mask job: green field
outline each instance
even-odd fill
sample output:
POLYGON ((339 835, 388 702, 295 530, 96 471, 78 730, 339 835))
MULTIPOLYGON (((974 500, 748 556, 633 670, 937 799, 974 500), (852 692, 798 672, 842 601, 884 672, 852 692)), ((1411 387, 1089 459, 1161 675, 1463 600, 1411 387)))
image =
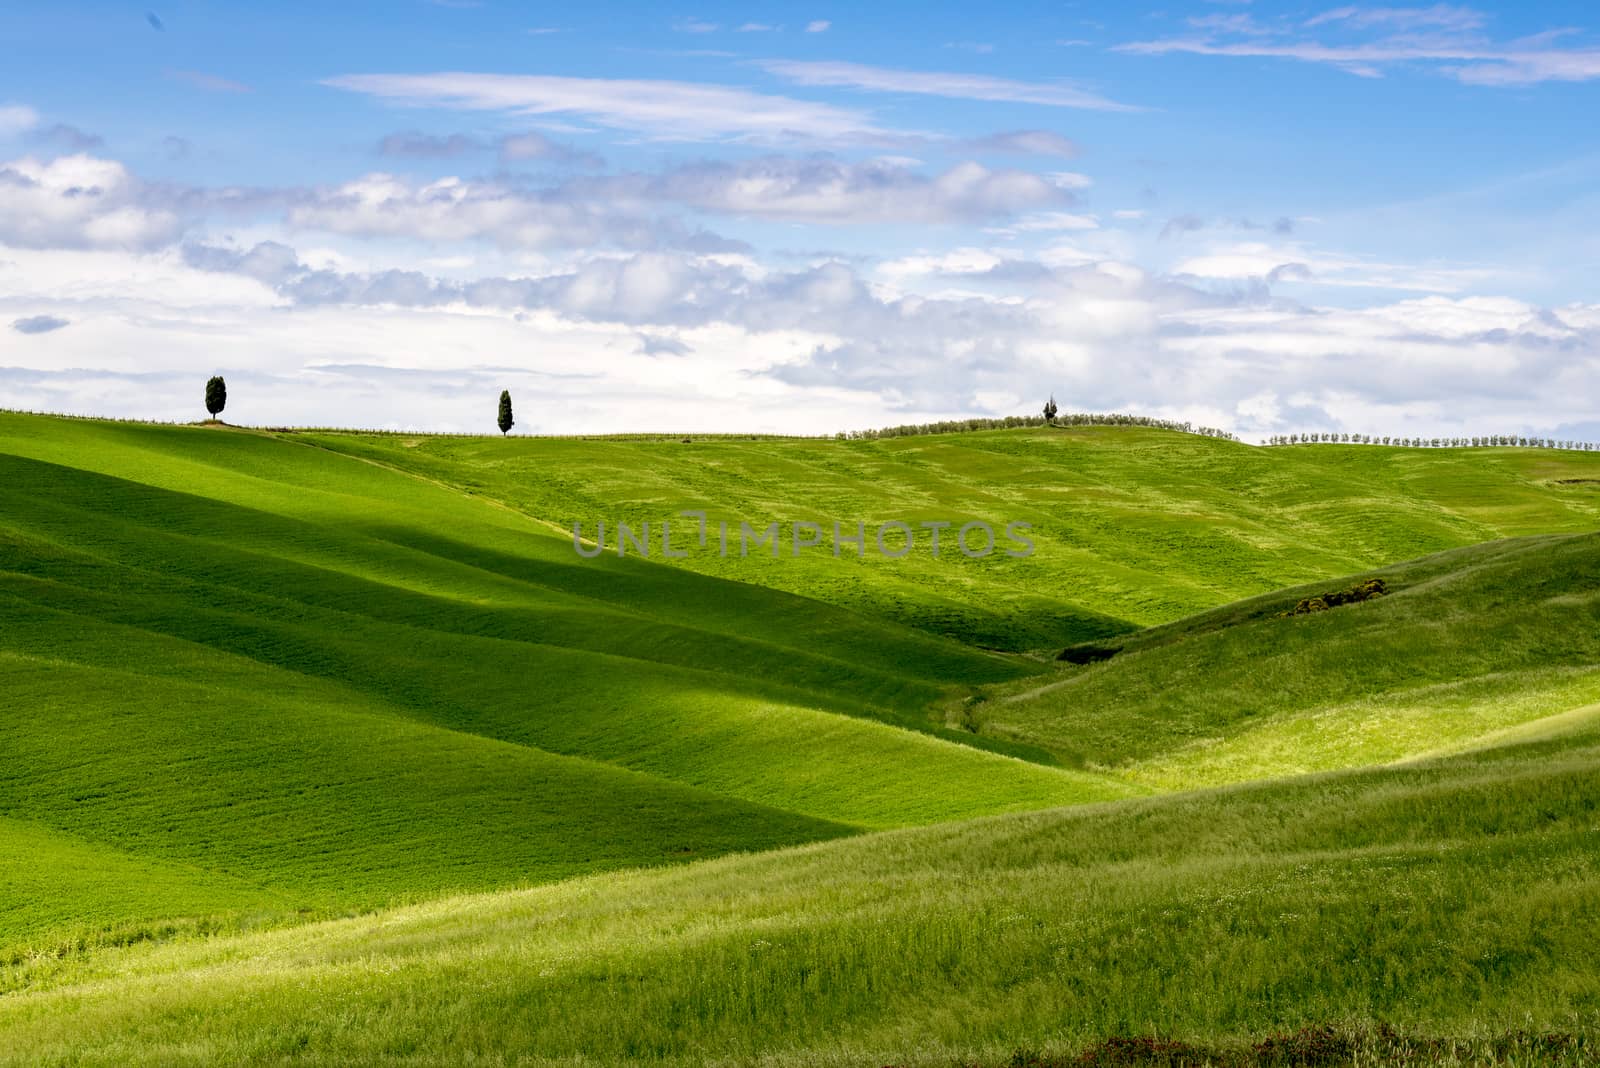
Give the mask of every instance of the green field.
POLYGON ((1271 448, 1134 428, 1025 429, 875 440, 510 440, 148 426, 0 414, 0 1063, 695 1063, 1000 1065, 1021 1048, 1062 1055, 1117 1035, 1161 1035, 1227 1050, 1308 1025, 1444 1036, 1473 1064, 1508 1030, 1577 1036, 1525 1063, 1590 1063, 1600 1010, 1600 577, 1600 454, 1521 449, 1432 450, 1330 445, 1271 448), (696 546, 687 508, 728 523, 1029 522, 1033 556, 931 554, 925 540, 901 560, 829 547, 725 557, 696 546), (683 558, 576 554, 571 526, 672 524, 683 558), (1298 599, 1382 575, 1388 595, 1321 613, 1284 617, 1298 599), (1082 642, 1116 654, 1081 666, 1054 654, 1082 642))

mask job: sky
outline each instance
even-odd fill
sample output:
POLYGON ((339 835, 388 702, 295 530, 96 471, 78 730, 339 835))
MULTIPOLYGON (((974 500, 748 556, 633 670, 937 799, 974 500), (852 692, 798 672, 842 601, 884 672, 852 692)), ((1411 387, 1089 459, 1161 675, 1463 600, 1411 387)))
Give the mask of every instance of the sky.
POLYGON ((202 418, 205 378, 226 375, 232 423, 492 432, 500 390, 512 391, 520 433, 681 432, 823 433, 958 417, 1035 414, 1052 394, 1063 411, 1122 411, 1228 429, 1244 438, 1326 431, 1414 436, 1516 434, 1600 442, 1600 9, 1587 2, 1398 6, 1328 2, 1008 3, 533 4, 498 0, 126 4, 11 0, 0 20, 0 407, 178 421, 202 418))

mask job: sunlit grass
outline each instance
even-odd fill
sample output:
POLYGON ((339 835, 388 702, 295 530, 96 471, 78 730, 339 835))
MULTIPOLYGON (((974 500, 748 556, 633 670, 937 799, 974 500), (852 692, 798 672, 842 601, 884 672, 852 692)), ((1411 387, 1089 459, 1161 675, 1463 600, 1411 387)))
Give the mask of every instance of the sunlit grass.
POLYGON ((1382 569, 1391 591, 1381 598, 1308 615, 1282 617, 1299 599, 1339 583, 1281 591, 1108 643, 1122 651, 1098 664, 1058 666, 1058 680, 1006 683, 967 715, 984 731, 1047 748, 1068 764, 1112 771, 1137 784, 1174 789, 1381 763, 1469 746, 1477 739, 1600 701, 1600 534, 1505 540, 1382 569))
POLYGON ((874 441, 507 441, 154 427, 0 416, 0 1063, 820 1064, 1001 1065, 1019 1048, 1066 1055, 1112 1035, 1157 1034, 1240 1051, 1261 1036, 1328 1024, 1381 1039, 1383 1026, 1480 1045, 1502 1031, 1594 1032, 1600 995, 1587 947, 1600 943, 1600 741, 1600 501, 1588 486, 1600 456, 1519 450, 1271 449, 1142 430, 1030 430, 874 441), (1028 520, 1040 551, 1025 560, 795 558, 579 559, 563 529, 573 519, 656 520, 686 507, 731 520, 1028 520), (1306 617, 1280 618, 1297 600, 1379 568, 1390 595, 1306 617), (1080 639, 1121 650, 1091 666, 1048 659, 1080 639))
POLYGON ((0 1027, 34 1058, 92 1064, 228 1061, 459 1063, 863 1064, 947 1065, 958 1056, 1000 1063, 1016 1048, 1069 1051, 1112 1034, 1151 1034, 1226 1043, 1328 1021, 1472 1038, 1511 1029, 1584 1031, 1600 1023, 1600 983, 1588 950, 1600 936, 1600 834, 1594 789, 1600 749, 1593 731, 1546 743, 1407 768, 902 831, 652 873, 593 878, 508 894, 443 901, 383 914, 269 933, 103 952, 83 961, 24 969, 26 987, 0 1000, 0 1027))

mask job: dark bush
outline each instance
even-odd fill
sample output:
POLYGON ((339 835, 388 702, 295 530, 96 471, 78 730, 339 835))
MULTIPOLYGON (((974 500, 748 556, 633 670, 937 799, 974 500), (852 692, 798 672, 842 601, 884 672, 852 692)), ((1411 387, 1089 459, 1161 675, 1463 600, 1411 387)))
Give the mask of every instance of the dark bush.
POLYGON ((1089 645, 1079 645, 1066 648, 1058 655, 1057 660, 1075 664, 1087 664, 1107 660, 1115 656, 1121 651, 1121 647, 1108 647, 1089 645))
POLYGON ((1388 590, 1386 582, 1380 578, 1371 578, 1344 590, 1327 593, 1314 597, 1300 600, 1294 608, 1280 614, 1280 618, 1323 611, 1343 605, 1363 602, 1387 594, 1388 590))

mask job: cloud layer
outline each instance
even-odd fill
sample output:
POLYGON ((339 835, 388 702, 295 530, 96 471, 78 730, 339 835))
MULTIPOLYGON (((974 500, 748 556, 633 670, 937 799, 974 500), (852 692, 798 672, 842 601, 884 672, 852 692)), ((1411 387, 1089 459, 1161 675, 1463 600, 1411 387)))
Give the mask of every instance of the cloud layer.
POLYGON ((1148 55, 1180 53, 1214 56, 1286 59, 1333 66, 1363 77, 1381 77, 1387 70, 1403 64, 1428 67, 1471 86, 1522 87, 1547 82, 1582 82, 1600 79, 1600 46, 1564 44, 1573 31, 1554 31, 1512 40, 1498 40, 1484 32, 1490 20, 1483 12, 1442 3, 1426 7, 1343 7, 1329 10, 1298 23, 1283 19, 1262 22, 1247 13, 1190 19, 1192 33, 1129 43, 1120 46, 1120 51, 1148 55))
POLYGON ((865 111, 719 85, 687 82, 454 72, 426 74, 350 74, 327 79, 327 85, 398 104, 496 112, 525 117, 568 116, 655 140, 699 141, 729 139, 761 143, 780 143, 801 140, 852 143, 893 140, 894 134, 876 125, 865 111))
MULTIPOLYGON (((1504 433, 1600 437, 1590 401, 1600 374, 1600 303, 1570 287, 1546 298, 1510 264, 1484 263, 1423 242, 1358 244, 1349 235, 1420 226, 1417 204, 1329 223, 1294 182, 1264 195, 1232 161, 1194 161, 1210 143, 1168 163, 1129 152, 1107 164, 1106 132, 1145 123, 1170 131, 1193 116, 1141 111, 1137 92, 1102 90, 1098 77, 1174 54, 1295 60, 1374 79, 1402 69, 1456 79, 1448 94, 1485 97, 1495 87, 1596 78, 1600 61, 1575 33, 1506 39, 1480 11, 1441 3, 1425 7, 1344 6, 1273 15, 1248 4, 1198 9, 1165 35, 1094 53, 1095 82, 1038 75, 1055 67, 1009 63, 1006 48, 940 51, 936 71, 827 58, 827 47, 854 48, 854 30, 825 23, 681 20, 676 30, 806 58, 665 53, 652 73, 712 64, 723 83, 533 73, 314 73, 297 85, 340 112, 317 166, 239 168, 192 129, 86 130, 24 102, 1 104, 0 291, 0 405, 192 419, 196 380, 226 370, 239 422, 484 429, 500 388, 516 390, 526 431, 573 432, 606 428, 812 432, 967 415, 1032 412, 1052 393, 1067 410, 1128 410, 1260 435, 1328 430, 1416 435, 1504 433)), ((163 92, 233 117, 268 107, 281 84, 154 68, 163 92)), ((1593 195, 1568 193, 1562 248, 1582 263, 1593 195)), ((1441 228, 1489 227, 1477 192, 1433 210, 1441 228)), ((1586 183, 1581 166, 1509 191, 1523 200, 1586 183)))

